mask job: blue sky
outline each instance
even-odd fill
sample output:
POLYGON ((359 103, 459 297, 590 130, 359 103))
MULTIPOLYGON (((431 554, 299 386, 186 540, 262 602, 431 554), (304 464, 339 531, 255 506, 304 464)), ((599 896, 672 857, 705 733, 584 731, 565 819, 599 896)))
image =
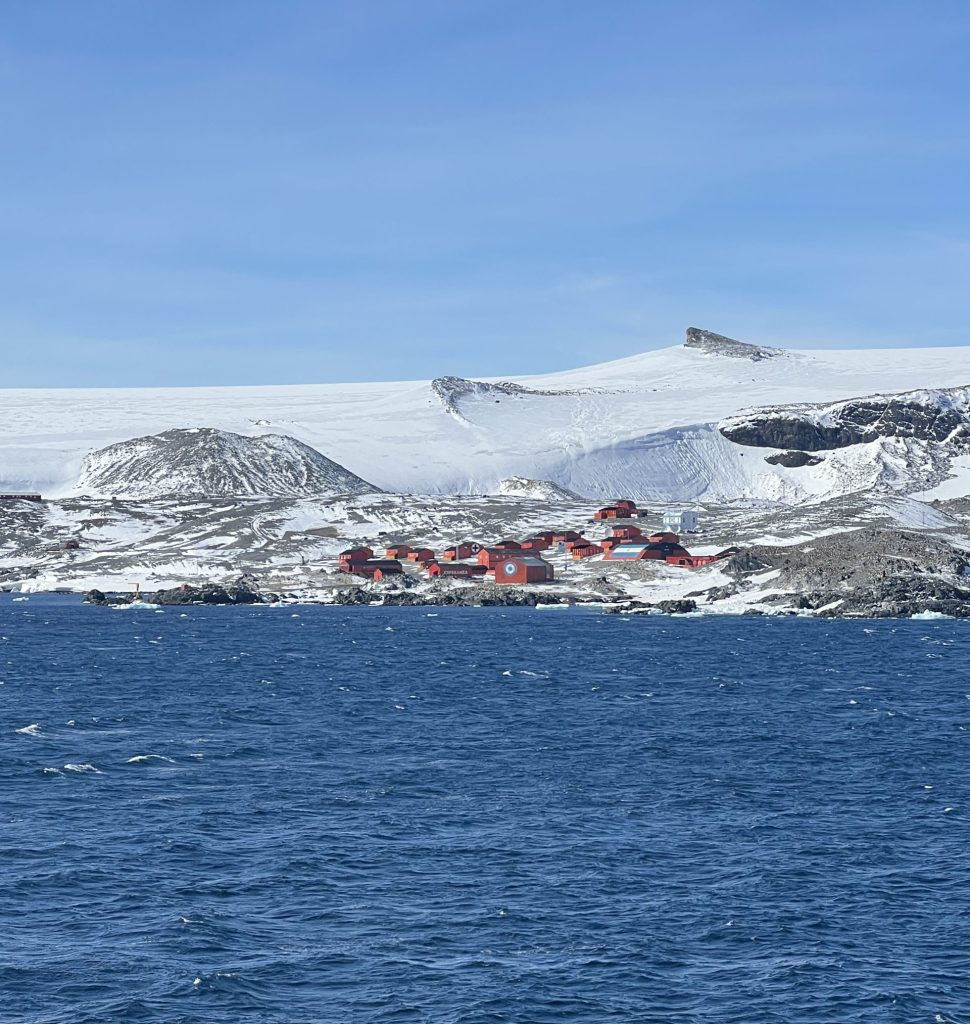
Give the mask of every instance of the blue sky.
POLYGON ((905 3, 652 2, 648 0, 369 0, 365 3, 48 0, 6 4, 0 28, 0 328, 4 351, 0 386, 278 383, 524 373, 601 361, 679 342, 689 324, 757 342, 815 347, 970 343, 970 5, 961 2, 905 3))

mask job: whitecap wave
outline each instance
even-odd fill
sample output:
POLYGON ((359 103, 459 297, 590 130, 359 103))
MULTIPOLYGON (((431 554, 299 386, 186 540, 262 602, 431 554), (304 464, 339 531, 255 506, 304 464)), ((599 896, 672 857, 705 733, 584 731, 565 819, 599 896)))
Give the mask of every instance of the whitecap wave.
POLYGON ((172 764, 176 763, 173 759, 162 755, 154 754, 147 754, 145 755, 137 755, 128 759, 126 763, 130 764, 157 761, 172 764))
POLYGON ((41 725, 38 723, 34 723, 15 730, 16 733, 31 736, 37 736, 41 734, 41 725))
POLYGON ((69 771, 79 773, 87 773, 102 774, 101 770, 97 768, 93 765, 88 763, 68 763, 63 766, 65 771, 69 771))

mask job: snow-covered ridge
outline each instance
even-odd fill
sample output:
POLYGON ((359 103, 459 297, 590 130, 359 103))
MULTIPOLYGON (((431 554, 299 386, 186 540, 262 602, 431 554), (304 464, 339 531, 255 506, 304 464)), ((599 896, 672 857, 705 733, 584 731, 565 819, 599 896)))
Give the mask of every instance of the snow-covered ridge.
POLYGON ((132 498, 154 498, 177 495, 307 497, 340 493, 359 494, 378 489, 295 438, 273 434, 249 437, 210 428, 177 429, 120 442, 89 454, 84 460, 77 488, 83 493, 132 498))
MULTIPOLYGON (((90 453, 129 439, 199 425, 246 436, 273 434, 291 437, 386 491, 428 494, 494 494, 502 481, 514 477, 546 481, 579 494, 608 500, 622 494, 648 501, 767 499, 792 502, 873 487, 887 487, 909 493, 947 478, 954 445, 896 434, 829 450, 816 465, 787 466, 765 462, 776 449, 754 449, 728 440, 717 425, 766 407, 829 406, 878 395, 899 395, 919 389, 942 393, 970 380, 970 348, 833 351, 780 350, 751 346, 708 332, 692 331, 687 343, 570 371, 473 381, 455 377, 413 382, 218 388, 0 391, 0 490, 38 490, 51 497, 77 494, 82 463, 90 453)), ((777 450, 798 449, 787 442, 777 450)))
POLYGON ((581 393, 581 391, 546 390, 526 387, 511 381, 492 382, 471 380, 454 376, 444 376, 431 381, 430 388, 447 412, 463 423, 467 421, 462 411, 463 400, 476 398, 490 400, 498 404, 504 398, 520 398, 526 396, 553 396, 581 393))

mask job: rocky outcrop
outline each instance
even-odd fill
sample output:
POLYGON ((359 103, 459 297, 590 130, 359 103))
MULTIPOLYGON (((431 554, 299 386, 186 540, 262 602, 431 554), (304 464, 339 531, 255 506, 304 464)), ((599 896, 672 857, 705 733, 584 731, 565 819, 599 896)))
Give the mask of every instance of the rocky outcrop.
POLYGON ((741 550, 718 563, 718 568, 732 576, 741 576, 763 572, 771 568, 771 563, 764 558, 754 555, 750 550, 741 550))
POLYGON ((826 405, 810 405, 761 409, 727 418, 718 424, 718 431, 730 441, 747 446, 794 450, 803 453, 843 448, 888 437, 910 438, 923 441, 947 442, 961 450, 970 449, 970 392, 966 387, 934 391, 910 392, 895 396, 875 396, 826 405))
POLYGON ((803 451, 790 450, 765 457, 765 462, 771 465, 779 465, 785 468, 799 468, 817 465, 824 460, 817 456, 813 456, 803 451))
POLYGON ((720 433, 730 441, 744 446, 820 451, 845 447, 876 438, 874 433, 869 439, 857 428, 839 425, 835 426, 822 425, 800 416, 771 413, 765 415, 749 414, 743 418, 722 422, 718 427, 720 433))
POLYGON ((757 361, 778 357, 786 354, 783 349, 765 347, 738 341, 716 333, 692 327, 688 327, 684 347, 701 351, 707 354, 757 361))
POLYGON ((604 609, 606 614, 688 614, 697 610, 697 603, 691 599, 667 599, 654 603, 637 599, 632 599, 627 601, 614 604, 604 609))
POLYGON ((212 497, 245 496, 303 497, 375 492, 377 488, 309 446, 290 436, 273 434, 250 437, 211 428, 174 429, 114 444, 86 456, 78 482, 78 489, 104 495, 144 499, 179 495, 212 497))
POLYGON ((500 401, 504 398, 529 396, 549 396, 562 393, 557 391, 533 389, 508 381, 494 383, 471 380, 454 376, 444 376, 431 381, 430 388, 449 414, 464 420, 460 406, 462 400, 473 397, 482 397, 500 401))
POLYGON ((208 583, 200 586, 186 586, 137 594, 107 595, 95 588, 85 594, 85 602, 98 605, 125 605, 141 602, 147 604, 169 606, 202 605, 247 605, 269 603, 275 595, 262 595, 249 580, 244 579, 224 585, 208 583))
POLYGON ((498 496, 522 497, 553 501, 570 500, 579 500, 579 496, 573 492, 551 481, 517 476, 500 481, 494 493, 498 496))
MULTIPOLYGON (((770 585, 779 592, 760 597, 758 604, 812 613, 825 617, 907 617, 927 611, 970 618, 970 583, 965 552, 942 539, 910 531, 868 528, 817 538, 805 544, 782 547, 758 547, 735 557, 738 569, 747 564, 778 570, 770 585)), ((742 572, 736 573, 739 593, 751 587, 742 572)))
POLYGON ((868 587, 861 587, 845 593, 831 591, 813 592, 800 595, 795 603, 795 607, 815 611, 819 617, 834 618, 848 617, 905 618, 929 612, 960 618, 970 618, 970 591, 943 580, 909 575, 893 577, 868 587))
POLYGON ((697 605, 695 601, 691 599, 670 599, 657 602, 654 607, 658 611, 665 614, 687 614, 697 610, 697 605))
POLYGON ((446 584, 429 591, 421 592, 365 586, 345 588, 335 592, 330 603, 342 605, 375 605, 402 607, 444 606, 449 607, 534 607, 538 604, 558 604, 569 603, 566 599, 556 593, 544 593, 511 587, 484 584, 471 587, 450 587, 446 584))
POLYGON ((467 422, 462 407, 464 400, 478 398, 500 403, 505 399, 519 399, 527 397, 542 397, 597 393, 601 390, 597 388, 575 388, 556 390, 532 388, 510 381, 489 382, 472 380, 453 376, 445 376, 431 380, 430 389, 448 413, 460 421, 467 422))

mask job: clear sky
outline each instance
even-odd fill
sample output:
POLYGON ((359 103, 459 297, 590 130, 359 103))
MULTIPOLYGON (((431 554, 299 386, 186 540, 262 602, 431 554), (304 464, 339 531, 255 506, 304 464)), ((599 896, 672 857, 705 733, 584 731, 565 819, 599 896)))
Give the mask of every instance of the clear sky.
POLYGON ((688 324, 771 345, 837 346, 970 343, 970 5, 964 2, 549 0, 190 0, 7 0, 0 23, 0 386, 271 383, 524 373, 577 366, 680 342, 688 324))

